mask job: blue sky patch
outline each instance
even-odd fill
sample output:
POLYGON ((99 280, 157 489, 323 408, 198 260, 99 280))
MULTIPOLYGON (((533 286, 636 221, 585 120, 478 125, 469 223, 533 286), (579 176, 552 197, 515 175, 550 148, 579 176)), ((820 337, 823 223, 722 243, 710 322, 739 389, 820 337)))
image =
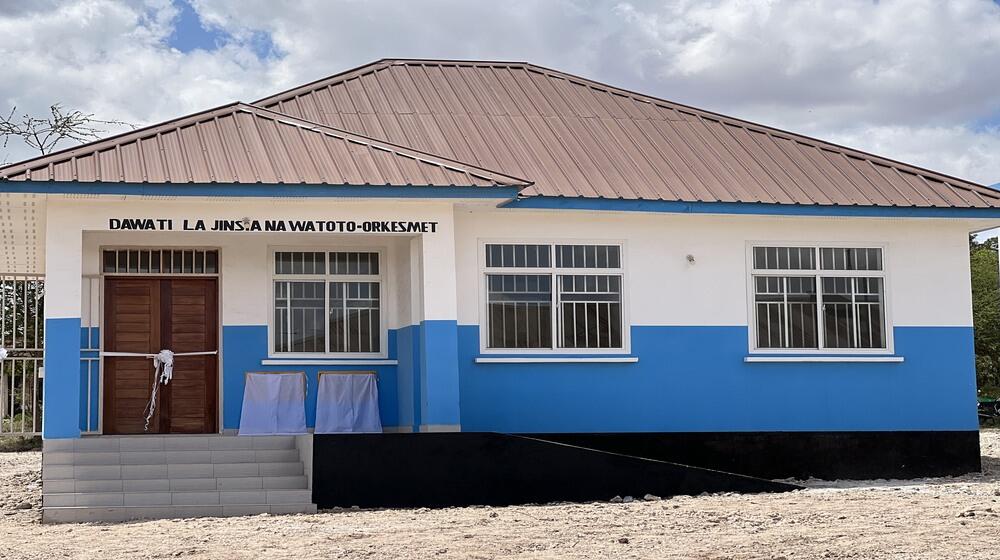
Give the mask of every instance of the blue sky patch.
POLYGON ((208 51, 214 50, 223 44, 227 38, 227 34, 218 29, 212 28, 207 28, 202 23, 196 11, 186 0, 181 0, 175 3, 180 12, 174 23, 174 30, 168 40, 168 45, 185 53, 200 49, 208 51))
MULTIPOLYGON (((175 48, 182 52, 187 53, 196 50, 214 51, 233 39, 232 35, 217 27, 204 25, 200 17, 188 0, 175 0, 175 4, 179 10, 179 14, 174 23, 174 30, 168 40, 168 46, 175 48)), ((274 44, 269 33, 261 31, 249 31, 247 35, 242 38, 246 46, 250 48, 259 59, 279 58, 282 54, 274 44)))

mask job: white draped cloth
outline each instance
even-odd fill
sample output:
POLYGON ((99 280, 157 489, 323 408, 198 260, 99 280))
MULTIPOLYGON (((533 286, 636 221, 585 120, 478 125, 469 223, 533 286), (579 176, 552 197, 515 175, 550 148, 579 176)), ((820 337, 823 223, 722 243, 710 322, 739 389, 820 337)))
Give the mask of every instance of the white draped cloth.
POLYGON ((303 434, 307 432, 305 416, 305 377, 303 372, 293 373, 247 373, 240 424, 239 435, 280 435, 303 434))
POLYGON ((319 379, 315 433, 382 433, 382 428, 379 413, 377 379, 374 374, 322 374, 319 379))

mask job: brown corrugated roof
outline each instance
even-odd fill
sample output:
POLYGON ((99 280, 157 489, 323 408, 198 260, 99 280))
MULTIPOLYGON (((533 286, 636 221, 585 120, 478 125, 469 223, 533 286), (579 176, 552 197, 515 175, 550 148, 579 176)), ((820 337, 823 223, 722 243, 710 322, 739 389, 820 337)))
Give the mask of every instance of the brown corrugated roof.
POLYGON ((255 104, 355 133, 532 179, 536 184, 521 191, 527 195, 649 200, 922 207, 1000 207, 1000 193, 988 187, 830 143, 644 95, 526 63, 385 59, 260 100, 255 104))
POLYGON ((527 186, 528 181, 435 155, 242 103, 229 105, 0 168, 0 180, 21 181, 57 181, 139 183, 263 183, 404 186, 527 186))

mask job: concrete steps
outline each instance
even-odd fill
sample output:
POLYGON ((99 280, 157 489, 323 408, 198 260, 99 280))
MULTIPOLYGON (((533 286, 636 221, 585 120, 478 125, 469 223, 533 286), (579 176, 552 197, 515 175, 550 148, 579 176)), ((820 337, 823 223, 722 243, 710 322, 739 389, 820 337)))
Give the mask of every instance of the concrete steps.
POLYGON ((68 440, 46 440, 43 445, 42 491, 43 495, 43 522, 121 521, 130 519, 246 515, 265 513, 315 513, 308 479, 294 436, 271 436, 249 437, 207 435, 203 436, 105 436, 68 440))

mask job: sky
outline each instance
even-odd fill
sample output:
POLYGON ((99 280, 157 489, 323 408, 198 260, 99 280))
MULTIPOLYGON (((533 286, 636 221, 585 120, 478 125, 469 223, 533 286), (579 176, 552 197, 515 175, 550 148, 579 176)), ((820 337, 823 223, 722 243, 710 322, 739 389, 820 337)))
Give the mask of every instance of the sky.
MULTIPOLYGON (((1000 183, 1000 3, 993 0, 882 0, 878 1, 744 0, 398 0, 0 0, 0 111, 43 114, 53 102, 108 118, 146 125, 239 100, 248 101, 385 57, 518 60, 527 61, 674 101, 828 140, 985 184, 1000 183)), ((0 151, 0 161, 13 162, 35 154, 13 141, 0 151)))

